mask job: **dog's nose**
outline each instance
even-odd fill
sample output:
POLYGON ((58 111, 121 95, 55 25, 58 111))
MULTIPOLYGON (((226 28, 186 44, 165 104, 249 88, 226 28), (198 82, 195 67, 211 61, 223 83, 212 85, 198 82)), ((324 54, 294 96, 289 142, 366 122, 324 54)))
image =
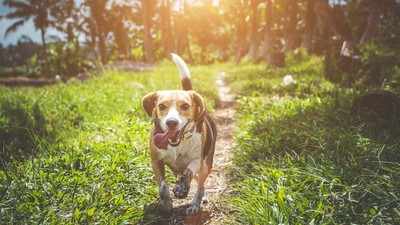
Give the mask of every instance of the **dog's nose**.
POLYGON ((174 119, 169 119, 166 121, 166 125, 167 125, 169 129, 174 129, 178 124, 179 123, 178 120, 174 119))

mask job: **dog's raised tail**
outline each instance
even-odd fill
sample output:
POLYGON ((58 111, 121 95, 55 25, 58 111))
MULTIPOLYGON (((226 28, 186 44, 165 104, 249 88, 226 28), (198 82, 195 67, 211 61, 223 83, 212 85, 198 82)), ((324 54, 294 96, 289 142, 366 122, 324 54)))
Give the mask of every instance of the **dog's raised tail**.
POLYGON ((173 53, 171 53, 172 59, 178 68, 179 73, 182 85, 184 90, 192 90, 191 78, 189 68, 181 57, 173 53))

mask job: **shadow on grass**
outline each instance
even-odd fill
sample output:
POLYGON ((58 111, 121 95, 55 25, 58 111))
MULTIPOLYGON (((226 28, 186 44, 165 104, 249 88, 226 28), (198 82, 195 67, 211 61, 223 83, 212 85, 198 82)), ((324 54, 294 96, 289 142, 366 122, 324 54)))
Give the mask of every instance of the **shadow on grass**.
POLYGON ((55 134, 54 130, 50 129, 46 126, 46 122, 45 117, 38 103, 30 103, 29 100, 21 97, 16 97, 14 98, 10 96, 10 99, 6 98, 0 99, 0 169, 4 170, 7 166, 7 163, 13 159, 19 160, 27 156, 36 154, 40 148, 54 141, 55 134))
POLYGON ((159 213, 159 202, 155 202, 145 206, 143 220, 138 223, 144 225, 183 225, 187 224, 194 225, 207 224, 213 216, 213 215, 210 211, 206 211, 202 210, 199 214, 195 215, 187 216, 186 214, 186 210, 191 204, 185 204, 174 207, 171 215, 164 216, 159 213))

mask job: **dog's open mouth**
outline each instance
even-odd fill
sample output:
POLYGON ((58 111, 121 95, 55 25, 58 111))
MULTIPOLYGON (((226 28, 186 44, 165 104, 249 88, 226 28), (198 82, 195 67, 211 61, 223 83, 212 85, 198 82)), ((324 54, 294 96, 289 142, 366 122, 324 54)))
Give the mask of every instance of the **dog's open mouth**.
POLYGON ((159 133, 154 136, 154 144, 160 149, 167 149, 168 144, 174 147, 178 146, 181 140, 180 131, 176 130, 169 130, 164 133, 159 133))

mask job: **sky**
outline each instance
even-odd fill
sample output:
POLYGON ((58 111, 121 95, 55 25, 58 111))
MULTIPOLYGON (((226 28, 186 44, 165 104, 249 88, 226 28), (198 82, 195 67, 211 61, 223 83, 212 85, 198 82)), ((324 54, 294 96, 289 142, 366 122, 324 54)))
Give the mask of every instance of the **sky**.
MULTIPOLYGON (((11 44, 16 44, 21 37, 21 36, 25 35, 32 39, 32 41, 39 43, 41 43, 41 35, 40 31, 34 28, 34 24, 32 19, 28 21, 22 26, 18 28, 15 32, 9 33, 5 38, 5 33, 7 28, 15 22, 16 20, 1 19, 0 22, 0 42, 3 46, 7 46, 11 44)), ((4 0, 0 0, 0 14, 2 15, 15 10, 4 6, 3 3, 4 0)), ((49 28, 46 32, 46 36, 54 35, 61 36, 61 34, 53 28, 49 28)), ((82 2, 80 1, 78 0, 78 2, 82 2)))
MULTIPOLYGON (((15 31, 10 33, 5 38, 5 33, 7 28, 15 22, 16 20, 0 19, 0 42, 3 46, 7 46, 11 44, 16 44, 23 35, 27 36, 32 39, 33 42, 41 43, 41 35, 40 31, 35 29, 34 26, 33 19, 31 19, 24 24, 24 25, 20 27, 15 31)), ((16 9, 11 9, 3 5, 4 0, 0 0, 0 16, 13 11, 16 9)), ((46 37, 54 35, 61 37, 65 36, 52 27, 51 27, 46 30, 46 37)), ((85 0, 75 0, 75 5, 79 5, 85 0)), ((121 0, 112 0, 117 2, 121 0)), ((84 37, 80 37, 80 39, 84 39, 84 37)))
MULTIPOLYGON (((11 33, 5 37, 5 33, 6 29, 15 21, 5 19, 1 19, 0 22, 0 44, 1 42, 3 46, 6 46, 10 44, 15 44, 22 35, 25 35, 29 37, 34 41, 40 43, 40 32, 35 30, 33 25, 33 21, 31 20, 26 23, 15 32, 11 33)), ((13 10, 3 6, 3 0, 0 0, 0 14, 4 15, 6 13, 13 11, 13 10)))

